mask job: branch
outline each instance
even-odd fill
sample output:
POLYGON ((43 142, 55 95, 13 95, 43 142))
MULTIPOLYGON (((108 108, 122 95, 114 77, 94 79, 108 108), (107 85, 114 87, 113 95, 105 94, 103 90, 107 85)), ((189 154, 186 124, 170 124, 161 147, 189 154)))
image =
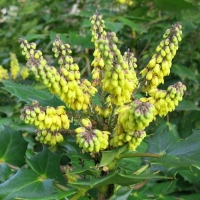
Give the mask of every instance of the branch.
POLYGON ((121 154, 118 156, 118 160, 119 159, 131 157, 150 157, 159 158, 163 156, 163 155, 148 153, 127 153, 125 154, 121 154))

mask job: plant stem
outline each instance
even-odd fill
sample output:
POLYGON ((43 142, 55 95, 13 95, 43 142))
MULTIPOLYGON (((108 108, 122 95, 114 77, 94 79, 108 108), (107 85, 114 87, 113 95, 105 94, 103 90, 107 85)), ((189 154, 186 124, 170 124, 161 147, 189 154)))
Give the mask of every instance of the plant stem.
POLYGON ((68 188, 64 186, 54 182, 54 183, 56 187, 65 191, 66 191, 70 190, 68 188))
POLYGON ((79 191, 78 193, 71 198, 71 200, 77 200, 85 194, 85 192, 83 191, 79 191))
POLYGON ((163 156, 163 155, 148 153, 131 153, 133 154, 129 153, 125 153, 127 154, 122 154, 118 156, 118 159, 126 158, 131 157, 150 157, 159 158, 163 156))
POLYGON ((16 170, 20 169, 19 168, 15 166, 11 165, 7 163, 4 164, 8 165, 11 169, 16 170))

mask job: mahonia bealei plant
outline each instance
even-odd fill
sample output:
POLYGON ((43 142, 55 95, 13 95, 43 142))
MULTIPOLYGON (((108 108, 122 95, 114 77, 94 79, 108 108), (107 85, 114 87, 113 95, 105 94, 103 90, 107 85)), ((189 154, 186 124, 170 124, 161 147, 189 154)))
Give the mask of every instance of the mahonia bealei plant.
POLYGON ((59 67, 50 66, 42 55, 41 51, 36 49, 36 45, 20 38, 22 53, 27 60, 27 67, 31 73, 35 75, 35 78, 47 87, 51 93, 56 95, 65 103, 66 107, 71 108, 67 114, 65 106, 59 106, 55 108, 49 106, 45 107, 39 106, 38 102, 33 102, 33 105, 28 105, 23 108, 21 112, 21 119, 28 124, 33 124, 37 127, 36 134, 36 140, 44 144, 52 145, 64 141, 63 131, 67 132, 70 127, 70 120, 79 126, 72 131, 75 135, 77 144, 86 152, 96 153, 104 150, 118 147, 127 143, 129 150, 135 150, 136 148, 146 136, 146 129, 153 120, 155 120, 157 115, 161 116, 165 116, 175 108, 182 99, 186 87, 180 82, 170 86, 165 90, 158 89, 158 86, 164 82, 164 77, 169 75, 172 62, 178 48, 178 44, 181 40, 181 26, 178 22, 165 32, 163 39, 158 46, 155 53, 145 68, 140 73, 142 77, 136 77, 137 60, 132 52, 128 49, 122 54, 115 43, 119 40, 115 33, 106 31, 104 21, 101 16, 97 13, 90 18, 91 24, 92 41, 95 47, 94 54, 94 59, 91 64, 94 67, 92 71, 92 82, 82 78, 81 77, 78 64, 73 59, 71 55, 72 51, 69 44, 64 44, 57 35, 53 45, 53 51, 55 56, 58 60, 59 67), (99 105, 94 104, 92 96, 99 97, 99 105), (138 91, 144 93, 144 97, 138 99, 136 94, 138 91), (69 117, 72 116, 72 121, 69 117))

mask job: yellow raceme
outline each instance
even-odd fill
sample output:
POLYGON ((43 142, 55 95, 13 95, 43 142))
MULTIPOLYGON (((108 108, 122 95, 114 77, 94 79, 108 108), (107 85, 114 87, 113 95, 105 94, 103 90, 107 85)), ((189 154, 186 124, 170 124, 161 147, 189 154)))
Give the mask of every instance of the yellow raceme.
POLYGON ((0 82, 5 79, 9 79, 9 77, 8 70, 3 68, 4 67, 0 66, 0 82))
POLYGON ((55 108, 53 107, 43 107, 39 106, 37 102, 33 102, 33 106, 25 106, 21 111, 21 119, 25 121, 26 124, 32 124, 36 126, 37 128, 37 133, 36 140, 41 142, 42 143, 51 145, 55 145, 55 144, 63 141, 63 137, 61 133, 60 135, 60 130, 63 129, 68 130, 70 125, 70 122, 66 113, 64 106, 59 106, 55 108))

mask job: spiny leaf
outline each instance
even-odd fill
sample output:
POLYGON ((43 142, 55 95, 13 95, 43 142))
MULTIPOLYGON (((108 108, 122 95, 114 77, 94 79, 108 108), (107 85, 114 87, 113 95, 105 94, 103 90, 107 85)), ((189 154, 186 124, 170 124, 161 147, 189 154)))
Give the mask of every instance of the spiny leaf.
POLYGON ((38 101, 41 106, 58 106, 63 105, 63 102, 60 100, 54 95, 50 94, 50 92, 36 89, 30 86, 27 86, 15 83, 11 81, 6 80, 2 81, 5 87, 1 87, 11 93, 14 96, 18 97, 20 101, 23 101, 27 103, 31 103, 35 100, 38 101))
POLYGON ((53 179, 57 181, 62 184, 66 184, 66 182, 62 175, 62 173, 60 169, 60 159, 62 155, 55 154, 50 151, 45 147, 44 147, 42 151, 31 157, 26 159, 27 162, 34 172, 35 171, 38 175, 43 176, 49 179, 53 179))
POLYGON ((24 158, 27 147, 27 143, 24 139, 22 135, 19 131, 16 131, 6 126, 2 126, 2 128, 0 131, 0 163, 6 163, 20 167, 24 165, 25 163, 25 158, 24 158))
POLYGON ((146 159, 146 161, 150 162, 152 165, 161 166, 167 167, 169 169, 173 169, 173 173, 174 173, 179 169, 188 169, 192 166, 196 167, 196 168, 200 169, 200 156, 199 158, 200 150, 200 131, 196 131, 191 135, 185 139, 181 139, 176 137, 172 134, 173 130, 169 130, 167 124, 164 128, 159 130, 161 131, 156 131, 156 132, 152 138, 148 141, 149 145, 147 152, 153 153, 162 154, 163 156, 159 158, 150 159, 150 160, 146 159))
POLYGON ((5 182, 0 185, 0 199, 9 200, 19 198, 35 198, 40 197, 41 200, 44 197, 54 193, 56 191, 53 186, 53 180, 47 179, 43 179, 33 171, 31 170, 23 169, 19 169, 17 173, 5 182))

